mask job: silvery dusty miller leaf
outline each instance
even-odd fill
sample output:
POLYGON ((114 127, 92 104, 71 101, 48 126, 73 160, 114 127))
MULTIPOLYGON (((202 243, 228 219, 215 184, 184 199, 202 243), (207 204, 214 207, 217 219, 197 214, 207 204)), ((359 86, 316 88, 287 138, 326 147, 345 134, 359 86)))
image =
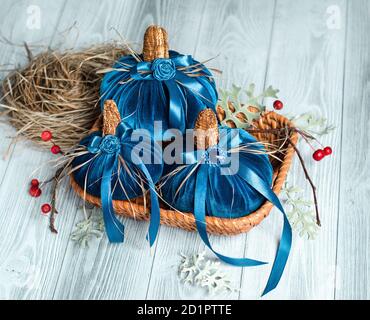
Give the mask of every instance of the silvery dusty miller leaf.
POLYGON ((259 95, 255 95, 255 84, 251 83, 245 90, 233 84, 231 90, 227 90, 219 89, 220 95, 220 99, 219 104, 225 113, 225 118, 221 123, 226 126, 228 122, 233 122, 237 128, 245 129, 250 127, 253 121, 258 120, 262 113, 267 109, 262 104, 263 99, 268 97, 277 98, 277 93, 280 91, 270 86, 259 95), (252 109, 248 107, 253 107, 252 109))
POLYGON ((315 213, 313 209, 313 205, 312 201, 307 200, 302 197, 303 190, 298 187, 294 186, 289 186, 287 182, 286 182, 282 190, 282 199, 286 206, 286 210, 288 219, 291 225, 293 230, 297 232, 299 236, 310 240, 314 240, 318 233, 319 229, 316 223, 316 218, 315 213))
POLYGON ((216 261, 207 260, 205 257, 205 251, 200 253, 188 256, 183 254, 181 254, 182 259, 179 266, 179 277, 183 283, 193 285, 207 289, 208 293, 212 295, 217 293, 226 292, 237 291, 237 289, 233 288, 230 280, 227 274, 220 270, 221 265, 220 262, 216 261))
POLYGON ((294 123, 296 127, 311 134, 319 137, 327 134, 334 130, 335 126, 327 124, 327 119, 312 112, 308 112, 295 116, 287 116, 294 123))
POLYGON ((89 209, 90 213, 89 217, 80 222, 76 224, 76 228, 71 235, 71 240, 75 242, 82 247, 88 247, 90 241, 94 238, 101 238, 104 232, 104 224, 102 215, 95 215, 93 209, 89 209))

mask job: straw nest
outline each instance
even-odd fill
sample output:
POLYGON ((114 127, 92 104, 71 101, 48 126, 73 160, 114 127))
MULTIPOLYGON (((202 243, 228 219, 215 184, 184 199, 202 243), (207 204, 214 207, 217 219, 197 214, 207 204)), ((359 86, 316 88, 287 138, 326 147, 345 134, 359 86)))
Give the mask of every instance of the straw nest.
POLYGON ((99 89, 102 76, 98 71, 111 67, 118 57, 127 54, 124 49, 116 44, 106 44, 79 51, 56 52, 52 51, 44 52, 30 59, 28 65, 22 69, 11 72, 2 83, 2 96, 1 106, 4 107, 10 123, 17 129, 17 135, 30 139, 42 145, 40 135, 43 130, 50 130, 53 134, 54 142, 64 149, 68 149, 74 146, 91 128, 100 114, 99 97, 99 89))

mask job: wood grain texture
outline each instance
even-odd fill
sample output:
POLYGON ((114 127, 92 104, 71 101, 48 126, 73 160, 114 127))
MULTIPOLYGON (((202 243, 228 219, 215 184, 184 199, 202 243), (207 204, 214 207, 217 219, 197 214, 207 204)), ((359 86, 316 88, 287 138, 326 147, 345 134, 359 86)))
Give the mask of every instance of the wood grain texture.
MULTIPOLYGON (((124 219, 127 237, 125 244, 112 249, 113 245, 108 245, 105 238, 99 243, 100 251, 93 249, 94 253, 81 251, 71 243, 68 247, 64 265, 55 291, 54 298, 68 299, 73 298, 79 299, 94 298, 106 299, 110 298, 117 299, 144 299, 147 293, 149 280, 151 275, 152 263, 155 252, 154 248, 151 256, 145 237, 148 225, 144 223, 139 223, 128 219, 124 219), (71 259, 76 259, 73 264, 70 263, 71 259), (65 281, 71 279, 71 273, 73 281, 65 281), (78 259, 75 258, 77 253, 78 259)), ((90 15, 85 15, 91 5, 91 1, 79 2, 72 1, 67 4, 65 12, 77 12, 74 16, 67 15, 63 20, 63 28, 76 19, 76 28, 82 30, 84 34, 98 34, 100 29, 101 35, 100 41, 108 41, 113 38, 120 40, 115 33, 109 30, 113 27, 126 39, 131 39, 135 42, 141 43, 146 27, 151 24, 160 24, 170 31, 169 37, 171 48, 178 50, 187 44, 194 50, 193 35, 184 31, 190 28, 199 28, 200 13, 189 19, 186 14, 196 5, 197 1, 178 2, 172 3, 160 1, 141 1, 139 6, 137 1, 124 1, 118 2, 113 5, 111 1, 101 2, 90 15), (79 14, 84 11, 84 15, 79 14)), ((136 49, 141 51, 141 45, 135 45, 136 49)), ((74 45, 81 46, 83 42, 78 42, 74 45)), ((162 237, 162 229, 158 239, 162 237)), ((81 39, 86 39, 83 35, 81 39)))
MULTIPOLYGON (((153 257, 146 240, 147 224, 134 221, 130 219, 123 219, 126 237, 124 245, 112 245, 108 243, 106 236, 94 242, 87 249, 79 248, 74 242, 69 242, 64 261, 63 267, 58 279, 53 296, 54 299, 144 299, 149 279, 153 257)), ((91 1, 83 1, 79 2, 69 1, 59 29, 67 28, 75 22, 75 27, 68 38, 73 40, 73 31, 78 35, 71 45, 76 48, 99 42, 110 41, 117 38, 117 34, 111 30, 115 28, 125 39, 139 39, 137 33, 128 31, 135 23, 142 31, 141 38, 145 31, 146 23, 137 23, 137 19, 142 15, 150 14, 152 10, 148 2, 138 6, 138 1, 101 1, 91 8, 91 1)), ((81 212, 74 211, 69 213, 75 224, 83 219, 81 212)))
MULTIPOLYGON (((39 214, 42 201, 47 201, 45 195, 36 200, 28 196, 28 185, 31 172, 50 158, 49 154, 37 151, 31 143, 18 142, 13 147, 5 160, 0 160, 1 183, 0 188, 1 199, 0 210, 0 298, 25 299, 33 297, 47 297, 54 288, 54 282, 48 280, 58 276, 66 245, 65 234, 61 233, 58 240, 47 230, 47 220, 39 214)), ((57 23, 64 1, 50 3, 40 0, 35 1, 2 1, 0 16, 2 36, 13 45, 2 42, 0 48, 1 64, 11 68, 16 64, 22 64, 26 63, 26 57, 23 42, 34 43, 44 43, 50 41, 57 23), (30 20, 30 5, 40 9, 40 29, 34 29, 30 20), (43 10, 47 9, 48 14, 43 10)), ((5 135, 15 135, 14 129, 7 128, 2 133, 0 150, 4 152, 10 141, 5 135)), ((39 178, 46 174, 46 170, 41 170, 39 178)), ((71 201, 68 206, 74 206, 71 201)), ((63 217, 60 224, 63 225, 63 217)))
MULTIPOLYGON (((56 0, 1 0, 0 33, 19 46, 10 46, 0 41, 0 65, 26 63, 23 41, 58 48, 82 47, 111 40, 128 41, 141 52, 142 37, 147 26, 154 23, 164 26, 169 32, 170 48, 193 55, 200 61, 218 56, 207 65, 224 70, 216 79, 219 87, 228 88, 234 83, 244 87, 254 81, 257 92, 271 84, 281 90, 279 94, 285 105, 284 113, 296 114, 311 110, 319 112, 337 127, 334 133, 324 138, 322 143, 333 147, 334 155, 317 164, 311 161, 311 150, 302 143, 300 147, 318 190, 323 226, 316 241, 307 241, 295 236, 292 251, 286 271, 277 289, 263 298, 268 299, 369 299, 370 257, 370 222, 367 213, 369 192, 368 147, 368 105, 370 101, 369 72, 370 47, 368 38, 370 6, 367 0, 348 1, 310 0, 227 0, 223 1, 109 0, 56 0), (30 29, 28 23, 30 4, 41 8, 41 29, 30 29), (340 27, 331 25, 333 13, 339 14, 340 27)), ((19 141, 11 146, 8 156, 0 162, 0 298, 29 299, 258 299, 267 281, 281 230, 281 216, 276 210, 258 227, 247 234, 234 237, 210 237, 217 251, 236 257, 244 256, 271 262, 268 266, 243 269, 222 265, 222 269, 229 274, 234 286, 241 291, 209 296, 206 291, 181 284, 177 274, 181 253, 192 254, 206 249, 197 234, 162 226, 156 245, 151 252, 145 239, 148 223, 124 219, 126 230, 125 245, 110 245, 105 237, 93 240, 87 249, 79 247, 69 239, 76 223, 82 220, 81 203, 65 181, 60 193, 57 222, 58 236, 52 235, 47 228, 48 219, 40 215, 40 204, 50 201, 47 188, 39 200, 26 196, 31 171, 53 158, 47 153, 41 152, 29 143, 19 141)), ((5 155, 15 131, 6 124, 0 123, 0 156, 5 155)), ((305 187, 305 198, 312 194, 297 160, 292 170, 291 183, 305 187)), ((45 166, 37 176, 41 178, 52 173, 45 166)), ((207 257, 214 259, 213 254, 207 250, 207 257)), ((272 101, 267 99, 266 104, 271 107, 272 101)))
MULTIPOLYGON (((316 241, 303 240, 295 234, 292 249, 288 264, 278 288, 266 296, 265 299, 330 299, 334 298, 335 263, 338 209, 339 175, 339 154, 340 150, 342 89, 345 33, 345 17, 346 5, 345 1, 336 1, 342 16, 342 27, 338 30, 329 29, 327 25, 327 8, 331 5, 331 1, 278 1, 276 6, 275 19, 266 82, 266 86, 271 85, 280 89, 279 97, 284 101, 284 113, 299 114, 310 110, 322 115, 337 127, 336 132, 323 138, 324 145, 331 145, 336 152, 334 156, 317 163, 312 160, 312 151, 303 141, 300 145, 308 170, 318 188, 318 195, 322 221, 322 226, 316 241)), ((281 214, 276 210, 261 224, 261 233, 254 229, 247 239, 253 243, 263 243, 263 246, 248 246, 247 255, 261 257, 270 262, 269 267, 243 271, 243 279, 241 298, 258 298, 255 294, 263 289, 266 283, 281 232, 281 214)), ((311 190, 298 160, 291 171, 290 182, 305 189, 304 198, 312 199, 311 190)), ((273 101, 269 100, 265 103, 271 107, 273 101)))
POLYGON ((370 27, 370 3, 366 1, 348 1, 348 14, 346 60, 344 89, 342 149, 341 156, 341 179, 339 205, 338 248, 336 284, 336 299, 370 299, 370 222, 369 209, 370 181, 368 160, 370 155, 369 144, 370 135, 369 131, 370 77, 370 45, 368 35, 368 31, 370 27))
MULTIPOLYGON (((219 87, 228 88, 234 83, 242 86, 255 81, 257 90, 261 90, 265 76, 267 59, 269 47, 273 12, 273 2, 268 1, 226 1, 220 2, 208 1, 202 11, 207 13, 202 16, 196 41, 194 54, 195 58, 201 61, 220 55, 208 64, 223 71, 222 76, 215 78, 219 87)), ((204 246, 197 233, 190 233, 179 230, 162 227, 161 236, 158 243, 147 299, 237 299, 239 294, 237 291, 209 296, 205 290, 187 286, 180 283, 175 266, 178 266, 180 259, 179 253, 190 254, 204 250, 204 246)), ((217 252, 235 257, 242 257, 246 243, 246 234, 232 237, 224 237, 210 236, 211 242, 217 252)), ((228 273, 235 288, 239 290, 242 269, 222 264, 222 269, 228 273)), ((208 250, 207 257, 216 260, 214 254, 208 250)))

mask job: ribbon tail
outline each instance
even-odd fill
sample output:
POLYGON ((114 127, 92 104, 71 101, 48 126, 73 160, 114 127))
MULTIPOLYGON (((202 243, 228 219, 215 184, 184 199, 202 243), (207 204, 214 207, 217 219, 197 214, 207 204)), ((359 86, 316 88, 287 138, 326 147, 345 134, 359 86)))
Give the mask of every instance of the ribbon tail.
POLYGON ((284 213, 284 224, 280 242, 272 269, 266 286, 262 295, 263 296, 275 289, 279 282, 284 271, 286 263, 288 259, 292 241, 292 233, 290 225, 288 219, 284 213))
POLYGON ((185 127, 186 103, 185 98, 183 94, 177 84, 173 80, 169 80, 164 82, 168 90, 169 94, 170 101, 169 112, 169 122, 170 128, 174 128, 179 129, 183 134, 185 131, 185 127))
POLYGON ((119 221, 115 215, 113 205, 112 194, 111 181, 113 169, 116 163, 116 159, 113 155, 109 160, 104 169, 101 186, 101 199, 103 212, 103 216, 105 227, 109 241, 112 243, 120 243, 124 241, 124 225, 119 221))
POLYGON ((196 221, 196 225, 200 236, 209 249, 221 260, 229 264, 236 266, 240 266, 244 267, 255 266, 266 264, 266 262, 263 262, 246 258, 234 258, 225 256, 218 253, 213 249, 211 244, 209 240, 206 228, 206 199, 208 178, 207 173, 207 168, 205 165, 201 165, 197 173, 196 184, 196 190, 194 202, 194 212, 196 221))
POLYGON ((269 201, 275 205, 283 215, 284 220, 284 224, 280 242, 278 247, 277 252, 272 268, 266 287, 263 293, 263 296, 274 289, 278 284, 280 280, 286 265, 289 255, 291 247, 292 241, 292 230, 289 222, 287 218, 284 210, 277 196, 265 182, 254 172, 244 165, 240 164, 242 170, 239 171, 239 175, 252 187, 265 197, 269 201))
POLYGON ((155 186, 152 179, 150 174, 147 169, 145 165, 140 158, 133 155, 133 157, 138 164, 137 165, 146 178, 149 187, 151 200, 151 206, 150 221, 148 233, 147 238, 151 247, 152 247, 155 242, 159 230, 160 222, 160 213, 159 202, 158 197, 155 190, 155 186))

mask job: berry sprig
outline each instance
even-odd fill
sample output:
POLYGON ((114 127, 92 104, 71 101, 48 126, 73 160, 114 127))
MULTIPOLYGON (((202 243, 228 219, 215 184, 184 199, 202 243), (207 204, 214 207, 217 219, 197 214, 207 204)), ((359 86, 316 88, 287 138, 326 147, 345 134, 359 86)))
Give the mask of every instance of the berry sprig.
MULTIPOLYGON (((33 197, 37 198, 41 196, 42 193, 41 186, 51 181, 47 181, 42 183, 37 179, 32 179, 30 183, 30 185, 29 194, 33 197)), ((52 209, 52 207, 47 203, 46 203, 41 206, 41 212, 43 215, 47 215, 52 209)))
POLYGON ((50 149, 51 153, 55 154, 55 155, 59 154, 63 154, 60 147, 52 141, 53 136, 51 132, 47 130, 46 130, 41 133, 41 138, 44 142, 48 142, 51 141, 53 145, 52 145, 50 149))
POLYGON ((46 215, 51 212, 52 208, 50 204, 46 203, 42 205, 41 208, 42 214, 46 215))
MULTIPOLYGON (((332 147, 328 146, 322 149, 319 149, 315 150, 315 149, 312 145, 309 140, 314 140, 320 144, 322 146, 317 140, 316 138, 300 130, 296 130, 304 139, 314 151, 313 155, 312 156, 315 161, 320 161, 326 157, 332 154, 332 147)), ((279 100, 275 100, 273 104, 273 108, 276 110, 282 110, 284 105, 283 102, 279 100)))
MULTIPOLYGON (((290 138, 291 133, 294 132, 298 133, 314 151, 313 155, 313 159, 317 161, 321 161, 325 157, 331 155, 333 151, 331 147, 323 147, 322 145, 314 136, 307 132, 292 126, 292 127, 279 128, 263 129, 249 129, 251 128, 245 129, 250 133, 269 133, 276 134, 280 135, 285 133, 286 137, 286 141, 293 147, 297 154, 302 166, 306 178, 310 184, 312 189, 313 195, 316 214, 316 221, 318 226, 321 226, 316 192, 316 188, 311 178, 308 173, 307 169, 305 165, 304 160, 297 147, 290 138), (314 141, 320 145, 322 149, 315 150, 311 142, 314 141)), ((282 110, 284 106, 283 102, 279 100, 275 100, 272 107, 276 110, 282 110)))
POLYGON ((66 159, 61 160, 60 158, 53 160, 59 162, 60 162, 59 167, 56 171, 53 177, 45 181, 40 182, 37 178, 31 180, 30 185, 29 194, 33 197, 39 197, 42 192, 42 187, 52 182, 51 191, 51 199, 50 203, 45 203, 40 206, 41 214, 49 217, 49 228, 52 233, 58 233, 55 227, 55 217, 58 212, 56 208, 57 198, 57 190, 61 180, 69 174, 67 170, 71 164, 74 158, 74 154, 75 150, 71 152, 63 152, 57 144, 53 142, 53 135, 51 131, 45 129, 40 135, 41 140, 45 142, 51 142, 51 146, 50 150, 53 154, 57 155, 59 154, 66 159))
POLYGON ((328 147, 324 147, 326 148, 316 150, 313 154, 313 159, 316 161, 320 161, 325 157, 331 155, 332 153, 333 152, 331 147, 327 146, 328 147))
POLYGON ((284 106, 283 102, 279 101, 281 100, 276 100, 275 102, 274 100, 273 107, 275 110, 282 110, 284 106))
POLYGON ((36 198, 41 196, 42 192, 39 181, 36 179, 32 179, 30 185, 29 193, 31 196, 36 198))
MULTIPOLYGON (((58 169, 54 177, 46 181, 41 182, 35 178, 31 180, 30 185, 29 193, 31 196, 36 198, 41 196, 42 192, 42 187, 50 182, 54 182, 52 189, 52 198, 51 203, 44 203, 41 207, 41 211, 42 215, 50 215, 50 227, 51 231, 57 233, 57 232, 54 226, 54 214, 58 212, 55 207, 56 193, 56 188, 58 183, 62 177, 64 171, 64 167, 59 169, 58 169)), ((59 146, 53 142, 53 134, 48 130, 46 130, 41 133, 40 138, 41 136, 42 141, 47 142, 51 141, 52 145, 50 149, 51 153, 56 154, 54 155, 60 154, 64 155, 64 154, 59 146)))

